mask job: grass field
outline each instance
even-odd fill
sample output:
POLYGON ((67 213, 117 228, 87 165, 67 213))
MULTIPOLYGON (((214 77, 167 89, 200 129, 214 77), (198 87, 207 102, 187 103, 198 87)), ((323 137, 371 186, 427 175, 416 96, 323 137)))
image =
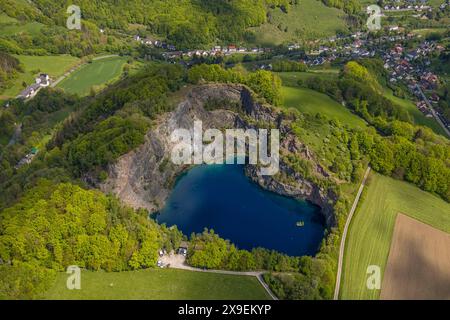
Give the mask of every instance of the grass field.
POLYGON ((0 98, 9 98, 17 96, 23 88, 22 83, 24 82, 29 85, 33 83, 35 76, 41 72, 49 74, 51 78, 55 79, 64 74, 69 69, 79 63, 80 59, 69 55, 43 56, 14 55, 19 60, 23 67, 25 73, 19 73, 17 78, 14 81, 13 86, 0 93, 0 98))
POLYGON ((412 101, 406 99, 402 99, 394 96, 391 90, 387 89, 385 91, 385 97, 402 107, 411 115, 416 125, 420 125, 428 127, 434 131, 435 133, 440 134, 446 137, 446 134, 440 125, 436 121, 434 118, 429 118, 425 117, 415 105, 412 101))
POLYGON ((83 96, 89 94, 90 90, 93 86, 101 86, 119 77, 122 72, 122 69, 127 60, 127 57, 112 57, 103 59, 95 60, 83 66, 74 72, 68 77, 59 83, 57 86, 65 90, 65 91, 83 96))
POLYGON ((278 9, 270 10, 271 19, 271 23, 266 23, 259 27, 250 29, 255 33, 256 37, 254 44, 261 45, 266 45, 281 44, 287 42, 297 42, 300 40, 310 40, 335 35, 337 30, 348 30, 344 18, 345 15, 343 11, 325 6, 321 1, 313 0, 302 0, 296 5, 292 5, 287 14, 278 9), (281 30, 277 27, 280 26, 281 30))
MULTIPOLYGON (((12 36, 21 34, 26 33, 32 36, 38 34, 45 25, 36 21, 26 22, 22 22, 15 18, 9 16, 2 12, 0 12, 0 36, 12 36)), ((30 5, 26 0, 24 1, 20 0, 21 5, 25 5, 29 6, 30 5)))
POLYGON ((345 107, 330 98, 326 95, 307 88, 302 88, 286 87, 282 87, 282 92, 284 100, 284 106, 298 109, 299 111, 312 114, 320 113, 327 116, 332 119, 336 119, 340 121, 344 124, 347 124, 351 127, 364 127, 365 123, 361 118, 353 114, 345 107))
POLYGON ((339 71, 338 69, 320 69, 312 71, 312 70, 306 72, 279 72, 275 73, 282 79, 283 86, 298 87, 298 81, 301 80, 303 81, 309 78, 314 77, 318 77, 322 79, 335 79, 338 77, 339 71))
POLYGON ((346 244, 340 293, 340 299, 378 299, 380 294, 379 290, 367 290, 366 285, 367 276, 366 272, 369 265, 379 265, 382 277, 387 261, 397 214, 402 213, 445 232, 450 233, 450 204, 431 194, 423 191, 411 184, 376 174, 371 174, 370 182, 364 193, 359 206, 350 226, 346 244))
POLYGON ((23 33, 27 33, 32 36, 37 34, 40 33, 40 32, 44 25, 38 22, 28 22, 30 23, 26 23, 22 24, 22 23, 3 24, 0 30, 0 36, 12 36, 17 35, 23 33))
POLYGON ((167 300, 185 299, 189 300, 208 299, 270 299, 267 293, 255 277, 215 274, 172 269, 149 269, 136 271, 115 273, 82 271, 81 276, 81 290, 68 290, 66 286, 67 274, 63 273, 58 274, 55 284, 45 295, 43 299, 134 299, 167 300))
POLYGON ((18 22, 17 19, 13 18, 14 17, 9 17, 9 16, 3 13, 0 13, 0 25, 7 25, 14 24, 18 22))
POLYGON ((443 34, 448 30, 445 28, 424 28, 422 29, 418 29, 412 30, 412 34, 413 33, 423 36, 421 37, 425 37, 431 33, 438 33, 443 34))

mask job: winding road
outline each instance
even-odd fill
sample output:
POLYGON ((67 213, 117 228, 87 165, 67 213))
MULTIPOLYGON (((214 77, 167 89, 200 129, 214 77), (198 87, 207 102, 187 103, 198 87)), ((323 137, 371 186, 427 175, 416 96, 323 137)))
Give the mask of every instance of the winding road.
POLYGON ((434 109, 431 103, 419 85, 416 85, 416 87, 420 93, 423 99, 427 105, 431 112, 433 116, 438 123, 443 129, 448 136, 449 138, 450 136, 450 132, 439 116, 434 109))
POLYGON ((338 266, 334 296, 334 300, 339 300, 339 294, 341 277, 343 260, 345 247, 346 238, 349 226, 351 222, 354 213, 356 209, 361 195, 367 179, 371 169, 369 165, 366 171, 353 204, 346 221, 344 229, 341 240, 339 253, 338 266))

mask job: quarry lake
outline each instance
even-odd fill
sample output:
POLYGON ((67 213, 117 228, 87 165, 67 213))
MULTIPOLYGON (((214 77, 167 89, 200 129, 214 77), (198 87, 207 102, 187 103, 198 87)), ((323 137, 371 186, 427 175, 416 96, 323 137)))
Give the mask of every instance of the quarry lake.
POLYGON ((158 222, 165 223, 169 226, 175 225, 188 236, 193 232, 197 233, 202 232, 204 228, 212 229, 223 238, 228 239, 240 249, 249 249, 260 247, 276 250, 293 256, 306 255, 314 255, 317 251, 324 235, 325 228, 320 208, 308 202, 285 197, 264 190, 245 176, 243 165, 227 165, 202 165, 193 168, 179 178, 164 208, 157 217, 158 222))

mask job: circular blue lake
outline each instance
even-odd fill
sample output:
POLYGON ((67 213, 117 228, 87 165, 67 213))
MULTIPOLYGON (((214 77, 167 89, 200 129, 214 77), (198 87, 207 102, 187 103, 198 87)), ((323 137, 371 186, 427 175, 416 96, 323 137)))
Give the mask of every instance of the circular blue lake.
POLYGON ((250 180, 244 173, 244 165, 225 165, 202 165, 193 168, 179 178, 164 208, 157 217, 158 222, 165 223, 169 226, 176 225, 186 235, 202 232, 204 228, 212 229, 222 237, 229 240, 239 248, 250 250, 259 247, 276 250, 292 256, 314 255, 317 251, 324 236, 325 226, 320 212, 320 208, 308 202, 282 196, 266 191, 250 180))

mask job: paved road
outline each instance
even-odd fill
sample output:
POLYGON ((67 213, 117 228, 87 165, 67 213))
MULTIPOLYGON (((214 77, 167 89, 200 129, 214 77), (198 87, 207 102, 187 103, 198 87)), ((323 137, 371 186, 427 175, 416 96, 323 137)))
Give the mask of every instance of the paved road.
POLYGON ((252 276, 256 277, 261 284, 269 295, 270 295, 273 300, 279 300, 271 291, 268 286, 264 281, 262 277, 265 272, 259 271, 240 272, 238 271, 216 270, 205 269, 195 268, 190 266, 186 264, 185 257, 182 255, 176 254, 164 255, 160 260, 165 264, 169 264, 171 268, 193 271, 209 273, 215 273, 220 274, 252 276))
POLYGON ((345 247, 345 243, 348 230, 350 223, 357 206, 364 187, 368 176, 370 172, 371 168, 369 166, 366 171, 353 204, 349 214, 347 218, 341 240, 339 253, 338 266, 334 296, 334 300, 338 300, 339 296, 340 284, 342 269, 343 260, 345 247))
POLYGON ((423 92, 420 86, 416 85, 416 87, 419 91, 422 97, 426 103, 432 113, 433 116, 443 129, 450 138, 450 132, 437 114, 434 109, 432 105, 426 96, 423 92))

